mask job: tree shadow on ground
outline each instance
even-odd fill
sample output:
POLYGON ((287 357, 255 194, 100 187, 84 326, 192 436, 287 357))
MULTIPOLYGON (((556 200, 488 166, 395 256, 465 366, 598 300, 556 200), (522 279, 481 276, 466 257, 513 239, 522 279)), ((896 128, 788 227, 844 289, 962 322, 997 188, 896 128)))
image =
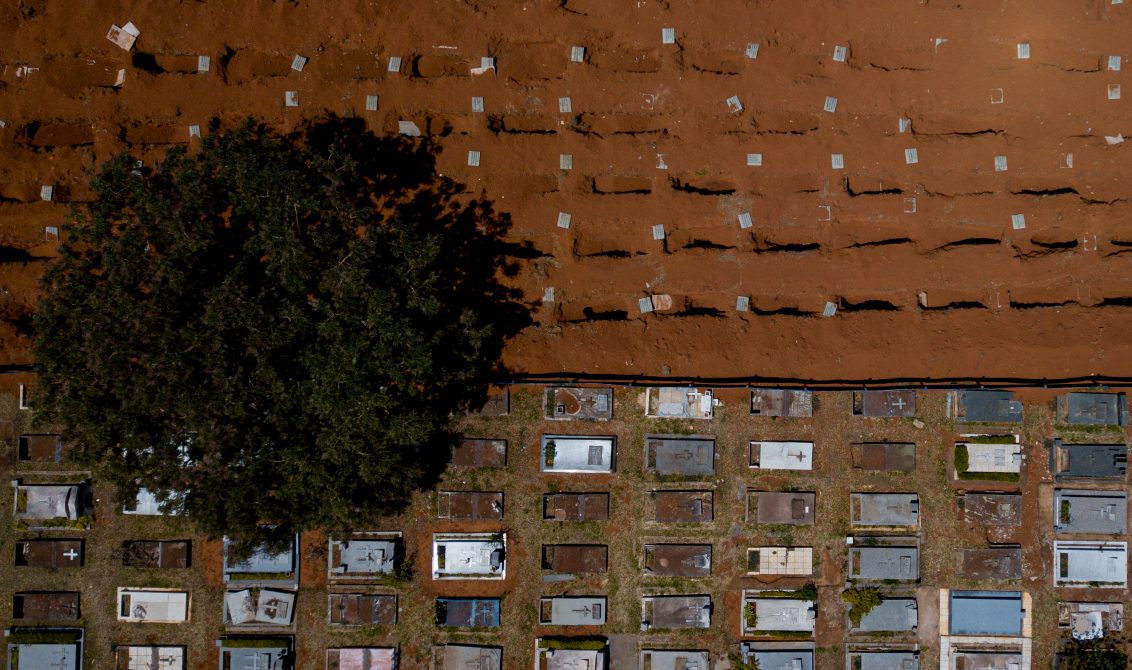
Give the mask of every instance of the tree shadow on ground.
POLYGON ((542 255, 535 247, 507 239, 512 218, 436 172, 437 145, 425 139, 373 134, 360 118, 317 117, 286 137, 255 121, 223 133, 215 119, 197 154, 175 149, 153 168, 137 169, 130 155, 109 160, 91 186, 98 197, 75 218, 60 259, 46 274, 35 345, 45 418, 66 425, 78 460, 88 462, 128 498, 139 489, 186 492, 183 511, 211 536, 228 535, 237 551, 289 538, 294 531, 322 527, 334 532, 366 526, 405 507, 413 491, 434 488, 452 457, 451 417, 485 403, 490 382, 505 373, 500 362, 506 342, 532 323, 532 307, 510 280, 521 273, 523 261, 542 255))
MULTIPOLYGON (((529 242, 514 242, 506 237, 513 223, 509 213, 496 211, 490 199, 467 197, 462 184, 436 173, 437 144, 424 139, 395 135, 377 135, 368 129, 363 119, 333 116, 316 119, 298 131, 291 140, 304 143, 317 153, 348 156, 369 181, 367 188, 358 188, 358 207, 375 206, 393 220, 429 221, 441 244, 439 256, 446 260, 435 268, 434 279, 452 291, 433 317, 437 328, 446 323, 457 323, 473 312, 483 315, 493 326, 493 332, 480 343, 483 362, 460 388, 447 388, 434 400, 454 413, 482 407, 487 400, 490 381, 506 374, 501 363, 504 344, 532 323, 532 303, 524 302, 522 292, 504 281, 521 273, 522 261, 543 255, 529 242), (372 196, 375 192, 383 195, 376 202, 372 196)), ((434 488, 447 467, 458 434, 440 430, 420 453, 420 464, 425 467, 420 484, 422 489, 434 488)), ((456 346, 438 346, 435 351, 436 363, 445 368, 460 367, 456 346)))

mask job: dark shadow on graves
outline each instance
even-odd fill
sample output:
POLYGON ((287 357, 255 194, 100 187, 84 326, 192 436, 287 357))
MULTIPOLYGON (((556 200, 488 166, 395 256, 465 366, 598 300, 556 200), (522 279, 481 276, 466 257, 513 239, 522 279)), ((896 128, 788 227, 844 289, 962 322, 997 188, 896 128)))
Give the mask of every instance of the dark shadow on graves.
MULTIPOLYGON (((309 121, 292 139, 321 155, 341 153, 358 162, 361 173, 368 177, 367 188, 358 191, 356 205, 381 207, 392 219, 432 221, 431 230, 441 246, 440 257, 445 259, 433 275, 438 285, 448 287, 444 301, 421 327, 423 331, 462 321, 470 313, 477 313, 492 326, 480 339, 480 364, 474 369, 463 369, 464 379, 459 388, 449 388, 431 399, 435 407, 454 413, 481 408, 487 401, 490 382, 510 375, 501 362, 504 344, 534 322, 531 315, 539 301, 524 301, 521 291, 505 283, 520 273, 523 261, 545 255, 529 242, 517 242, 506 239, 513 222, 509 213, 497 211, 485 194, 469 198, 463 185, 436 172, 436 157, 440 148, 427 138, 373 134, 362 118, 330 116, 309 121), (380 202, 374 203, 374 194, 381 194, 380 202)), ((448 466, 459 433, 438 429, 412 457, 422 470, 416 485, 423 490, 435 487, 448 466)), ((432 364, 449 369, 459 368, 458 347, 436 346, 432 364)), ((383 493, 380 506, 386 509, 403 507, 409 500, 391 500, 383 493)), ((378 500, 355 500, 362 508, 375 506, 378 500)))
POLYGON ((525 260, 543 256, 533 245, 508 240, 511 216, 437 171, 437 145, 426 138, 374 134, 357 118, 319 117, 284 135, 252 119, 229 131, 220 119, 211 120, 198 152, 176 147, 158 164, 137 169, 131 155, 112 158, 96 181, 100 197, 88 207, 91 219, 119 221, 123 212, 145 212, 128 226, 93 225, 48 276, 50 301, 41 302, 35 323, 37 371, 58 392, 53 404, 84 447, 76 454, 127 495, 138 487, 185 492, 184 512, 206 535, 231 537, 237 554, 259 545, 283 546, 295 531, 362 529, 406 506, 413 491, 433 489, 452 457, 451 417, 484 404, 492 381, 509 373, 501 363, 505 343, 531 324, 534 306, 513 284, 525 260), (81 317, 98 323, 99 345, 142 355, 85 375, 72 375, 81 317), (68 273, 66 263, 102 263, 98 246, 104 243, 127 273, 68 273), (130 398, 127 411, 100 411, 106 402, 97 374, 113 376, 117 397, 130 398), (150 275, 174 278, 150 291, 135 290, 150 275), (139 314, 127 333, 110 326, 128 313, 139 314), (107 282, 67 283, 73 277, 109 276, 107 282))
MULTIPOLYGON (((445 260, 433 270, 436 285, 447 287, 444 299, 418 328, 420 332, 444 332, 447 324, 459 323, 474 313, 491 325, 489 332, 477 333, 481 354, 477 366, 470 369, 460 357, 460 346, 440 344, 433 351, 432 365, 444 369, 462 369, 462 384, 448 386, 431 395, 428 408, 420 411, 448 415, 481 408, 488 400, 489 383, 510 373, 500 364, 504 344, 533 322, 531 314, 538 302, 524 302, 521 292, 504 281, 520 274, 522 261, 540 257, 544 254, 528 242, 518 243, 506 239, 513 220, 509 213, 496 211, 493 203, 482 194, 469 198, 463 185, 436 172, 436 158, 440 148, 426 138, 374 134, 360 118, 331 116, 313 119, 289 138, 295 143, 306 146, 316 155, 341 155, 356 162, 367 183, 356 191, 354 204, 361 208, 375 207, 392 220, 430 221, 430 230, 441 247, 439 257, 445 260)), ((459 434, 437 423, 426 441, 409 447, 401 444, 402 458, 419 468, 414 484, 419 491, 435 488, 449 464, 459 434)), ((408 498, 361 487, 350 487, 350 503, 358 509, 384 513, 399 512, 409 503, 408 498)))
POLYGON ((131 57, 131 63, 133 67, 152 75, 160 75, 166 72, 159 64, 154 54, 139 52, 134 52, 131 57))

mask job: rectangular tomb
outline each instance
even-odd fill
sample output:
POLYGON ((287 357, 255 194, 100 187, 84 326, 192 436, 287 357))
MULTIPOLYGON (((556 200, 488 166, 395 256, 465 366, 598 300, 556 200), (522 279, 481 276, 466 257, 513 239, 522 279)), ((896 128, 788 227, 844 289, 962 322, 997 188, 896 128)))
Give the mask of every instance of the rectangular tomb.
POLYGON ((850 502, 851 525, 863 527, 890 527, 913 528, 919 526, 919 501, 918 494, 912 493, 851 493, 850 502))
POLYGON ((398 609, 397 596, 389 594, 346 593, 329 593, 328 598, 328 620, 330 624, 351 626, 395 624, 397 620, 398 609))
POLYGON ((652 500, 652 516, 650 520, 659 523, 705 523, 713 521, 713 494, 709 491, 679 491, 663 490, 648 493, 652 500))
POLYGON ((813 442, 805 441, 750 441, 749 446, 749 467, 753 469, 774 470, 813 470, 813 442))
POLYGON ((503 518, 503 492, 459 491, 438 491, 438 518, 461 520, 473 520, 484 519, 497 520, 503 518))
POLYGON ((615 454, 615 438, 610 436, 556 435, 543 435, 541 445, 539 462, 541 471, 555 473, 609 473, 613 471, 615 454))
POLYGON ((645 437, 645 467, 647 471, 662 475, 678 475, 694 477, 711 476, 715 471, 715 439, 695 436, 687 437, 655 436, 650 435, 645 437))
POLYGON ((500 439, 482 439, 466 438, 459 440, 453 450, 451 464, 462 467, 505 467, 507 462, 507 441, 500 439))
POLYGON ((815 520, 816 494, 812 492, 787 492, 753 491, 747 494, 747 521, 764 524, 813 525, 815 520))
POLYGON ((190 567, 191 561, 191 541, 185 540, 173 540, 157 541, 140 540, 123 542, 123 563, 124 567, 144 568, 173 569, 190 567))
POLYGON ((539 614, 539 623, 543 625, 560 625, 567 626, 590 625, 602 625, 606 622, 607 610, 606 598, 601 596, 560 596, 540 599, 539 614))
POLYGON ((912 390, 864 390, 853 392, 853 414, 862 416, 875 417, 914 417, 916 413, 916 392, 912 390))
POLYGON ((870 442, 868 443, 855 443, 851 445, 851 457, 854 468, 871 471, 913 472, 915 468, 915 443, 882 443, 870 442))
POLYGON ((711 576, 712 562, 712 546, 708 544, 645 544, 644 549, 644 576, 664 576, 698 578, 711 576))
POLYGON ((543 495, 543 516, 545 520, 567 521, 608 520, 610 504, 609 493, 554 493, 543 495))
POLYGON ((1022 551, 1019 545, 974 549, 965 549, 961 551, 961 558, 962 574, 973 579, 989 579, 1010 580, 1022 578, 1022 551))
POLYGON ((813 392, 802 390, 776 389, 763 389, 751 389, 750 402, 750 413, 755 416, 807 418, 813 416, 813 392))
POLYGON ((589 545, 553 544, 542 546, 542 554, 541 563, 542 569, 565 573, 603 573, 607 571, 608 559, 608 547, 604 545, 589 545))
POLYGON ((613 410, 613 390, 609 388, 565 387, 550 387, 545 390, 545 418, 553 420, 581 420, 598 421, 611 419, 613 410))

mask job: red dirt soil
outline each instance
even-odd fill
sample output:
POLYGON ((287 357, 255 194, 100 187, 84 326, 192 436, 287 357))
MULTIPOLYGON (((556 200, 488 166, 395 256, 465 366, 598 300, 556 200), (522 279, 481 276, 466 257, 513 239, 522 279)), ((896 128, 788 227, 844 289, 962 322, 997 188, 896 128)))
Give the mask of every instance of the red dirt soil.
MULTIPOLYGON (((915 3, 848 0, 806 4, 733 0, 609 3, 600 0, 440 2, 23 2, 0 13, 0 120, 0 245, 40 259, 56 252, 43 227, 62 225, 70 204, 90 199, 85 183, 96 164, 125 149, 153 162, 172 144, 189 142, 188 126, 219 117, 226 128, 253 114, 284 130, 325 112, 363 116, 379 131, 410 119, 440 144, 439 169, 514 216, 513 239, 529 241, 542 253, 517 280, 532 305, 554 287, 554 302, 540 303, 535 323, 508 345, 504 363, 519 375, 579 373, 655 377, 777 377, 807 379, 1132 377, 1132 225, 1126 184, 1132 147, 1104 139, 1129 132, 1130 84, 1120 99, 1108 99, 1125 72, 1109 69, 1109 55, 1125 55, 1132 5, 1051 0, 1023 3, 915 3), (153 56, 159 75, 139 68, 104 34, 128 20, 142 32, 133 51, 153 56), (641 315, 638 299, 656 294, 673 296, 671 309, 641 315), (38 201, 42 184, 55 185, 55 202, 38 201), (196 55, 211 56, 211 71, 196 74, 196 55), (300 73, 289 68, 295 53, 311 59, 300 73), (298 91, 299 107, 284 108, 284 91, 298 91), (584 63, 569 62, 573 45, 586 47, 584 63), (490 54, 497 69, 469 75, 490 54), (399 74, 386 71, 391 55, 405 59, 399 74), (676 28, 676 44, 661 44, 665 27, 676 28), (744 110, 729 114, 728 97, 738 95, 744 110), (559 211, 572 215, 570 229, 556 227, 559 211), (472 113, 471 97, 483 96, 485 113, 472 113), (827 301, 840 307, 831 319, 819 316, 827 301), (749 296, 751 311, 736 312, 737 297, 749 296), (469 150, 481 151, 480 167, 467 166, 469 150), (379 110, 366 112, 367 95, 379 95, 379 110), (571 154, 572 169, 559 170, 559 154, 571 154), (1018 43, 1030 44, 1030 58, 1017 59, 1018 43), (848 48, 845 63, 833 59, 837 44, 848 48), (664 224, 666 240, 653 240, 654 224, 664 224), (741 230, 737 217, 746 211, 754 225, 741 230), (831 154, 844 155, 844 169, 832 169, 831 154), (1007 171, 995 171, 995 156, 1007 156, 1007 171), (1025 215, 1025 229, 1012 228, 1013 214, 1025 215), (822 111, 828 95, 837 98, 835 112, 822 111), (752 153, 762 154, 762 166, 746 166, 752 153), (918 163, 904 162, 909 148, 918 150, 918 163), (757 59, 744 55, 757 42, 757 59)), ((15 325, 33 306, 43 260, 0 264, 0 366, 30 364, 29 340, 15 325)))

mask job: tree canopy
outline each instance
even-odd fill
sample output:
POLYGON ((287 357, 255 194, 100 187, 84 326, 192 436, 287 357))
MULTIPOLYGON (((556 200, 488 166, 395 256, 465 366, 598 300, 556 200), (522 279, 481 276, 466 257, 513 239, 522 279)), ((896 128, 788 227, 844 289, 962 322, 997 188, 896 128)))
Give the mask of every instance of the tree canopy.
POLYGON ((450 457, 450 415, 482 400, 505 340, 529 322, 527 309, 507 282, 523 250, 502 240, 510 222, 486 201, 462 196, 458 185, 436 173, 433 147, 423 141, 372 135, 359 121, 329 118, 284 137, 251 121, 237 130, 207 135, 198 153, 175 148, 154 168, 138 167, 132 155, 108 160, 92 183, 95 200, 74 214, 59 260, 48 270, 34 326, 40 419, 63 425, 79 460, 92 464, 127 497, 142 487, 157 493, 182 492, 184 512, 207 532, 252 541, 268 540, 260 524, 269 523, 278 536, 313 527, 350 528, 400 508, 414 489, 431 485, 450 457))

